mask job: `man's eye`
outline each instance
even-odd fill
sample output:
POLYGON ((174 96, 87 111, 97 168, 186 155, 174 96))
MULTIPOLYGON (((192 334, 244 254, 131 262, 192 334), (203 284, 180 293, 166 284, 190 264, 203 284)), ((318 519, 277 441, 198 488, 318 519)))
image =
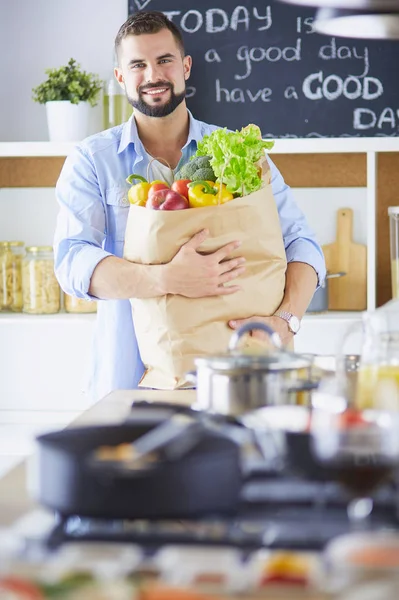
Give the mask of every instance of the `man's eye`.
POLYGON ((133 65, 132 66, 133 69, 137 68, 141 68, 145 67, 144 63, 136 63, 133 65))
POLYGON ((163 59, 159 62, 162 63, 168 63, 172 61, 169 59, 163 59))

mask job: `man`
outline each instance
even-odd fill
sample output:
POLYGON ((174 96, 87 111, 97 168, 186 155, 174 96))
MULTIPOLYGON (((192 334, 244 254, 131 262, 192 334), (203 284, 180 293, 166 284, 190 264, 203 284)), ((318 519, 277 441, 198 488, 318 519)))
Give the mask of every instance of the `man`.
MULTIPOLYGON (((95 341, 94 364, 91 385, 91 396, 95 400, 114 389, 131 389, 136 387, 144 371, 136 341, 128 298, 148 298, 168 294, 179 294, 189 298, 233 294, 239 290, 239 276, 245 271, 245 257, 230 259, 230 254, 239 247, 232 232, 232 242, 210 255, 204 256, 196 251, 210 233, 201 230, 180 249, 169 264, 152 266, 134 264, 122 259, 124 235, 128 212, 126 177, 132 172, 145 175, 152 157, 161 157, 176 171, 195 153, 198 141, 218 127, 196 121, 186 108, 185 87, 191 71, 192 58, 185 55, 182 37, 179 29, 160 12, 142 11, 130 17, 119 30, 115 42, 119 65, 114 73, 134 110, 134 116, 125 124, 95 135, 83 141, 67 159, 57 184, 57 197, 60 207, 55 236, 55 267, 57 277, 64 291, 79 298, 108 300, 99 303, 95 341)), ((289 342, 296 331, 317 286, 325 277, 325 266, 322 252, 277 168, 271 162, 272 186, 279 213, 288 262, 285 295, 277 316, 248 315, 248 319, 229 323, 232 330, 252 318, 266 322, 279 333, 284 343, 289 342)), ((168 169, 155 159, 155 178, 167 178, 168 169)))

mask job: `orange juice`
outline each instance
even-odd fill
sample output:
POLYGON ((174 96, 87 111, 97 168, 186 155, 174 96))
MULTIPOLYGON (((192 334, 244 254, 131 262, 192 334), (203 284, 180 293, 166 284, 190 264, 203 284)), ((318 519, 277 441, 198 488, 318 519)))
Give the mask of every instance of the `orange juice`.
POLYGON ((392 410, 399 410, 399 365, 367 365, 360 368, 358 373, 356 399, 356 408, 362 410, 370 408, 392 410))

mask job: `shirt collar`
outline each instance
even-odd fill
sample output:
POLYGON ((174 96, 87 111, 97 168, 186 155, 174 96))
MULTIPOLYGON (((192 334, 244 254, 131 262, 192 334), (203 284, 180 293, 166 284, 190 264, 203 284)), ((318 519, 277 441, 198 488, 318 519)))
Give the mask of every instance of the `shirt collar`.
MULTIPOLYGON (((137 129, 137 125, 133 114, 128 121, 123 126, 122 133, 118 149, 118 154, 122 152, 127 148, 129 144, 134 144, 136 153, 140 156, 143 157, 144 148, 139 137, 137 129)), ((187 141, 183 149, 187 147, 191 142, 195 141, 196 143, 202 139, 203 135, 201 129, 200 122, 193 117, 192 113, 188 109, 189 119, 189 132, 187 141)))

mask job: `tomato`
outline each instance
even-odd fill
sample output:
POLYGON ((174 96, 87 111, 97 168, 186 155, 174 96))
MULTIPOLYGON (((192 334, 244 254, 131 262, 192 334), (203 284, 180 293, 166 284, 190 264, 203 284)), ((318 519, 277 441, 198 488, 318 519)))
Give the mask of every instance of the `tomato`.
POLYGON ((340 415, 340 426, 343 428, 349 428, 363 426, 367 426, 367 423, 362 416, 362 412, 354 409, 348 409, 340 415))
POLYGON ((182 180, 178 180, 174 181, 171 187, 172 190, 177 192, 181 195, 188 199, 188 184, 192 182, 191 181, 190 179, 180 179, 182 180))
POLYGON ((44 600, 44 597, 41 591, 36 585, 25 580, 20 579, 16 577, 9 576, 4 578, 0 579, 0 598, 2 595, 2 591, 6 591, 15 593, 22 600, 44 600))
POLYGON ((159 181, 155 181, 150 184, 150 186, 148 192, 148 198, 150 198, 160 190, 167 189, 169 189, 169 185, 165 182, 159 181))

